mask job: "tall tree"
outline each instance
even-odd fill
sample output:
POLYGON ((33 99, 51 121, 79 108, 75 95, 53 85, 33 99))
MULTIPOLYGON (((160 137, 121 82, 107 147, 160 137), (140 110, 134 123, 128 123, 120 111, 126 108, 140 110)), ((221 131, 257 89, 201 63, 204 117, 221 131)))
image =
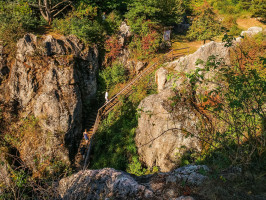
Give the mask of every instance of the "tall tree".
POLYGON ((188 37, 191 39, 203 40, 205 45, 206 40, 211 40, 221 32, 221 26, 216 14, 213 11, 212 7, 205 0, 204 4, 196 9, 195 12, 196 15, 188 32, 188 37))
POLYGON ((254 17, 261 17, 262 19, 262 21, 266 22, 266 4, 265 0, 254 0, 253 3, 252 7, 251 9, 254 17))

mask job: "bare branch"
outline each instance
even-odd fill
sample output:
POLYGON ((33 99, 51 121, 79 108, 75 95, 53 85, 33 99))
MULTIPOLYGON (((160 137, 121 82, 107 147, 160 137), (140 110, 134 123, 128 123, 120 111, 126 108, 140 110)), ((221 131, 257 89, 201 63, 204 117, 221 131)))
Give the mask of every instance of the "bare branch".
POLYGON ((41 15, 43 16, 46 21, 49 21, 49 19, 47 15, 46 16, 43 10, 43 8, 44 8, 46 7, 41 5, 41 0, 39 0, 39 7, 41 15))
POLYGON ((34 4, 29 4, 29 6, 40 9, 41 8, 45 8, 45 6, 34 4))
POLYGON ((53 15, 53 17, 55 17, 68 7, 72 4, 71 3, 67 5, 56 13, 56 14, 53 15))
POLYGON ((64 0, 62 1, 51 8, 51 10, 53 10, 62 4, 68 2, 70 4, 72 4, 72 2, 68 0, 64 0))

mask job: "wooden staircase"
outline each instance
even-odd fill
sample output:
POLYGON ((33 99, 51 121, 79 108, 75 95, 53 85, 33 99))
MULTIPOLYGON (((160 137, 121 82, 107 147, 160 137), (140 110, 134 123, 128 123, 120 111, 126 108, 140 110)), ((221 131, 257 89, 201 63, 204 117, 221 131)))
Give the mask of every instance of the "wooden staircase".
MULTIPOLYGON (((90 138, 86 155, 85 161, 79 163, 83 163, 83 171, 87 168, 89 164, 88 160, 89 160, 90 153, 94 136, 102 119, 106 117, 109 112, 114 109, 118 102, 121 97, 126 97, 131 96, 129 95, 133 93, 135 87, 145 80, 144 78, 151 74, 159 67, 164 63, 185 55, 190 52, 189 51, 189 46, 188 48, 176 49, 174 49, 159 58, 156 59, 155 63, 147 67, 139 74, 132 80, 122 89, 107 102, 94 113, 93 112, 90 118, 89 116, 88 124, 90 128, 89 130, 89 134, 90 138)), ((85 143, 84 138, 80 144, 80 149, 84 144, 85 146, 85 143)), ((80 153, 79 151, 77 157, 81 157, 80 153)))
MULTIPOLYGON (((87 119, 84 128, 85 129, 88 131, 88 136, 90 140, 93 133, 94 126, 97 116, 98 109, 94 108, 96 109, 91 110, 87 117, 85 118, 87 119)), ((83 137, 79 145, 78 151, 75 157, 75 165, 77 168, 78 169, 82 169, 82 168, 84 164, 84 160, 82 155, 81 154, 80 149, 83 147, 87 148, 87 146, 86 142, 83 137)))

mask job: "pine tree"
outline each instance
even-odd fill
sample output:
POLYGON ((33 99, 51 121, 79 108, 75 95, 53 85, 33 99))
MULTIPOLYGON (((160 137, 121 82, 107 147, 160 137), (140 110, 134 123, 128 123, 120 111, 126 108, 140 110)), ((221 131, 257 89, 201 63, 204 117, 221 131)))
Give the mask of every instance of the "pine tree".
POLYGON ((254 17, 261 17, 264 22, 266 21, 266 1, 264 0, 254 0, 252 7, 253 18, 254 17))
POLYGON ((203 5, 197 8, 195 11, 196 16, 193 21, 188 33, 188 37, 191 39, 203 40, 205 45, 206 40, 212 40, 215 36, 219 35, 221 31, 221 27, 220 23, 217 18, 217 16, 213 11, 212 7, 205 1, 203 5))

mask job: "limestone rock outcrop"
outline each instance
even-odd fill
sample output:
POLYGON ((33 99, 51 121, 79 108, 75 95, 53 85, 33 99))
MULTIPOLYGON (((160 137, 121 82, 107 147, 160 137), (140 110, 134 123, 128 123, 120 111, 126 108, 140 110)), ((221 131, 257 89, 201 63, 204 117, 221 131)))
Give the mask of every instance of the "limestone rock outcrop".
POLYGON ((123 46, 128 42, 129 42, 132 35, 132 33, 130 29, 130 26, 127 25, 126 22, 123 21, 120 26, 119 28, 119 32, 118 35, 120 44, 123 46))
POLYGON ((121 64, 123 64, 128 71, 133 72, 136 74, 137 74, 146 67, 148 63, 136 60, 132 60, 130 57, 130 50, 128 49, 128 45, 131 40, 133 33, 131 32, 131 28, 123 21, 120 26, 119 28, 118 37, 119 44, 120 44, 122 48, 121 47, 120 53, 117 59, 121 64))
POLYGON ((166 88, 171 88, 173 84, 173 80, 175 83, 177 88, 179 87, 181 83, 181 79, 177 79, 168 81, 161 81, 167 79, 168 71, 173 70, 178 73, 180 72, 185 73, 189 73, 196 69, 197 67, 201 68, 203 66, 201 65, 196 65, 197 60, 200 59, 206 62, 209 56, 216 56, 217 60, 221 58, 222 58, 224 63, 228 65, 230 64, 230 57, 229 48, 225 47, 224 43, 220 43, 212 41, 212 42, 206 44, 202 46, 195 52, 186 56, 180 58, 172 62, 168 63, 162 68, 159 69, 156 73, 156 78, 158 85, 158 90, 159 92, 165 89, 166 88))
POLYGON ((244 37, 249 36, 247 37, 253 36, 261 32, 266 31, 262 29, 264 28, 258 27, 250 27, 247 31, 243 31, 242 30, 241 35, 242 37, 239 37, 236 38, 236 42, 239 42, 243 39, 241 38, 244 37))
POLYGON ((176 170, 170 173, 162 173, 139 177, 135 177, 123 172, 108 168, 97 170, 91 170, 81 171, 74 175, 60 180, 58 187, 58 191, 62 199, 89 199, 93 200, 100 199, 151 199, 155 200, 164 199, 170 199, 179 198, 184 199, 182 185, 184 182, 187 186, 196 187, 204 183, 208 179, 207 176, 202 175, 198 172, 202 170, 207 172, 208 174, 209 170, 206 166, 197 166, 191 165, 176 170))
MULTIPOLYGON (((169 75, 173 71, 177 73, 189 73, 196 69, 196 67, 203 67, 200 65, 196 66, 195 62, 199 59, 207 61, 208 57, 213 55, 223 59, 226 64, 230 64, 229 49, 225 47, 223 43, 210 42, 199 48, 195 53, 182 57, 177 60, 166 64, 156 72, 156 78, 158 86, 158 93, 147 97, 140 103, 139 107, 140 113, 140 117, 138 121, 138 126, 135 139, 141 161, 143 161, 148 167, 159 166, 161 171, 167 172, 177 167, 184 153, 189 153, 200 150, 201 147, 197 137, 199 130, 197 130, 197 124, 199 121, 195 110, 191 109, 191 105, 186 103, 181 97, 179 104, 175 104, 171 99, 177 96, 173 90, 174 87, 177 92, 182 87, 186 87, 182 84, 183 80, 180 78, 169 79, 169 75)), ((201 93, 200 89, 207 87, 214 87, 210 85, 207 86, 203 84, 196 90, 201 93)), ((210 73, 205 76, 210 76, 213 74, 210 73)))
POLYGON ((34 140, 27 135, 20 138, 23 144, 17 147, 21 154, 28 157, 21 158, 28 163, 33 169, 34 163, 34 157, 36 154, 53 159, 54 156, 68 164, 70 156, 74 156, 75 151, 78 147, 79 141, 82 136, 82 119, 85 110, 89 109, 90 103, 95 96, 97 87, 96 82, 96 75, 98 68, 98 53, 97 48, 87 47, 76 36, 63 36, 56 38, 50 35, 44 36, 40 38, 32 34, 27 34, 17 42, 17 52, 14 61, 10 67, 8 82, 2 86, 8 88, 8 92, 5 95, 5 99, 10 102, 16 102, 16 108, 21 118, 28 116, 33 116, 38 119, 40 127, 37 135, 34 140))
POLYGON ((159 166, 161 171, 166 172, 172 170, 179 164, 179 160, 184 152, 195 150, 199 150, 200 147, 196 138, 188 137, 188 133, 198 134, 196 127, 197 119, 195 113, 191 112, 189 108, 181 105, 173 108, 168 100, 176 94, 170 89, 162 91, 158 94, 150 95, 141 102, 138 108, 140 111, 140 117, 138 121, 138 127, 135 139, 140 158, 148 167, 159 166))
POLYGON ((5 188, 6 187, 10 186, 11 182, 11 178, 8 170, 8 162, 7 162, 5 157, 4 154, 1 153, 0 156, 0 184, 1 185, 2 185, 2 187, 1 186, 0 186, 0 195, 1 197, 2 192, 2 188, 4 185, 5 188))
POLYGON ((264 30, 260 27, 250 27, 247 31, 243 31, 241 32, 241 36, 245 36, 246 35, 250 36, 260 33, 258 32, 262 32, 264 30))

